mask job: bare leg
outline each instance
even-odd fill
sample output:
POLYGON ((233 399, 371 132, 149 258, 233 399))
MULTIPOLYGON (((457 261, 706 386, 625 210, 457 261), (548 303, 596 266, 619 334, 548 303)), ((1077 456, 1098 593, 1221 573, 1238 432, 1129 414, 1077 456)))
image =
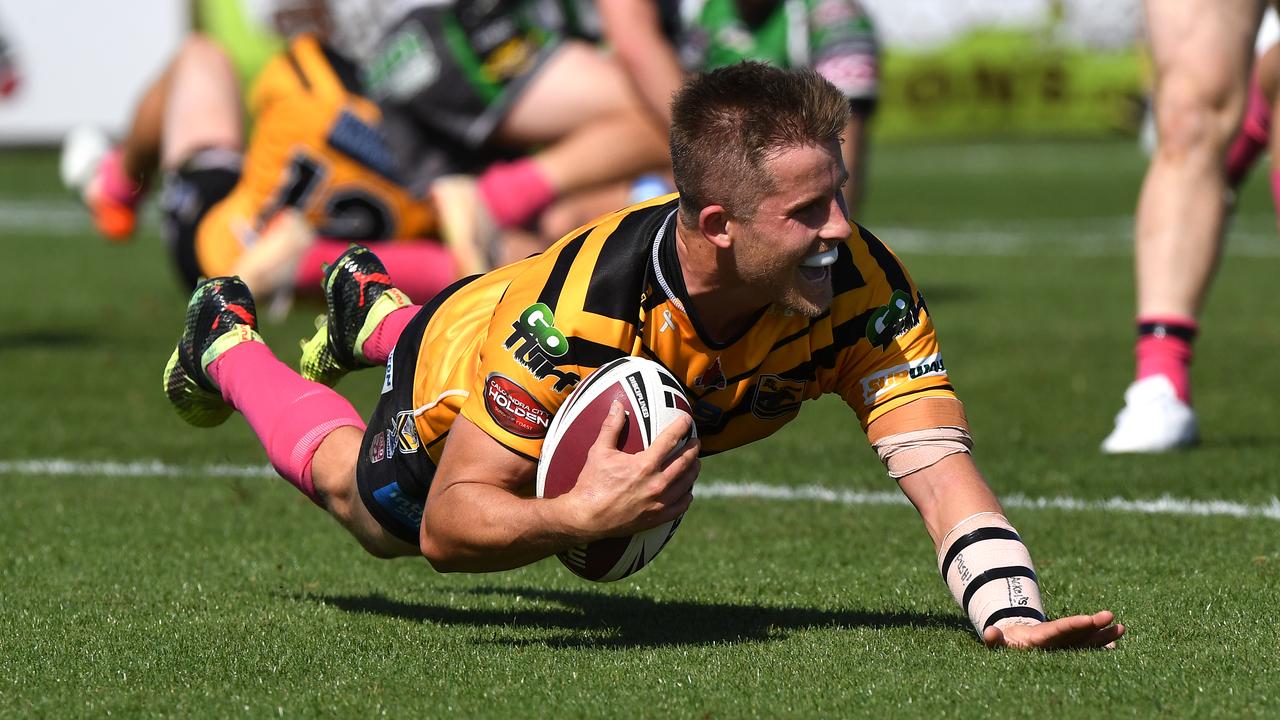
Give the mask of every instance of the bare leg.
POLYGON ((1144 182, 1137 210, 1136 247, 1137 302, 1139 316, 1197 316, 1219 257, 1224 215, 1225 182, 1223 160, 1227 145, 1239 125, 1244 105, 1246 82, 1252 57, 1252 42, 1264 6, 1260 0, 1237 0, 1186 2, 1147 0, 1151 45, 1157 73, 1156 110, 1159 145, 1144 182))
POLYGON ((136 106, 126 135, 121 145, 121 160, 123 173, 139 187, 149 187, 159 164, 165 112, 172 75, 172 63, 146 90, 136 106))
POLYGON ((159 161, 164 169, 176 169, 195 152, 205 148, 241 149, 243 143, 242 114, 239 89, 234 71, 227 56, 215 42, 194 33, 184 43, 169 72, 170 80, 164 112, 163 138, 159 161))
POLYGON ((1196 444, 1199 426, 1191 408, 1190 365, 1198 317, 1220 256, 1226 211, 1228 145, 1241 125, 1254 40, 1265 0, 1146 0, 1151 49, 1156 71, 1155 106, 1159 145, 1146 173, 1137 208, 1135 247, 1138 329, 1135 380, 1125 392, 1125 408, 1117 415, 1115 430, 1101 443, 1104 453, 1161 452, 1196 444))
POLYGON ((558 193, 567 193, 604 182, 626 179, 648 170, 667 166, 665 133, 661 132, 631 89, 625 74, 612 60, 582 42, 566 43, 538 73, 497 131, 496 140, 514 146, 550 145, 532 159, 558 193))
POLYGON ((356 484, 355 466, 364 433, 355 427, 346 426, 334 430, 319 444, 312 461, 312 475, 317 493, 326 509, 342 526, 346 528, 369 553, 377 557, 386 558, 420 555, 418 547, 408 544, 386 531, 370 514, 359 494, 356 484))

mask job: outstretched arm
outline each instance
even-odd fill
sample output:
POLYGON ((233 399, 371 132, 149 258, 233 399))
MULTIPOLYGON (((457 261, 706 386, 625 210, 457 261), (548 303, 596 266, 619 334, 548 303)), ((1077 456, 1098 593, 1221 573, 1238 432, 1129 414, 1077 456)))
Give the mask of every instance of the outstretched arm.
MULTIPOLYGON (((1002 509, 967 452, 946 457, 934 464, 900 479, 900 487, 919 511, 938 553, 944 562, 951 556, 951 566, 943 569, 952 576, 948 583, 962 605, 982 601, 977 588, 969 589, 982 580, 988 565, 1003 566, 1006 558, 1009 564, 1030 562, 1024 547, 1019 558, 1017 549, 1007 535, 1017 537, 1003 517, 1002 509), (994 529, 989 543, 972 542, 965 547, 957 547, 988 529, 994 529), (973 568, 957 568, 957 563, 964 563, 966 549, 972 556, 973 568), (959 577, 967 574, 967 582, 959 577), (986 543, 997 547, 984 548, 986 543)), ((983 641, 990 647, 1039 648, 1060 648, 1115 647, 1115 642, 1124 632, 1123 625, 1113 624, 1114 616, 1107 610, 1090 615, 1079 615, 1044 621, 1017 615, 997 620, 979 629, 983 641)), ((1038 583, 1034 579, 997 577, 993 582, 1007 582, 1027 595, 1034 593, 1034 605, 1039 605, 1038 583)), ((1017 593, 1000 590, 1000 599, 1017 598, 1017 593)), ((972 617, 983 611, 965 607, 972 617)), ((1002 612, 1003 608, 996 608, 988 617, 1002 612)), ((1000 576, 1000 566, 989 574, 1000 576)))

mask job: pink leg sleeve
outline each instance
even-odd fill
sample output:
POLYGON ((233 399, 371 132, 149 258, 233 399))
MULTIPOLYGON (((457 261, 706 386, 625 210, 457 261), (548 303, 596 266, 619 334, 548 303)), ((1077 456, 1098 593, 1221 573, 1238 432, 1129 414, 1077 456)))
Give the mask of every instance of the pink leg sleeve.
POLYGON ((304 379, 277 359, 263 343, 246 342, 228 350, 207 367, 210 377, 219 387, 225 400, 243 414, 260 441, 277 472, 317 504, 321 504, 313 484, 311 464, 315 453, 327 435, 339 427, 351 426, 363 429, 364 423, 351 404, 343 397, 327 387, 304 379))
MULTIPOLYGON (((435 241, 424 240, 408 242, 387 241, 368 245, 385 265, 394 285, 416 302, 424 303, 455 280, 457 276, 455 263, 450 253, 435 241)), ((295 280, 295 286, 307 292, 313 292, 319 288, 323 279, 322 266, 333 263, 351 244, 347 241, 320 238, 312 247, 300 265, 295 280)))

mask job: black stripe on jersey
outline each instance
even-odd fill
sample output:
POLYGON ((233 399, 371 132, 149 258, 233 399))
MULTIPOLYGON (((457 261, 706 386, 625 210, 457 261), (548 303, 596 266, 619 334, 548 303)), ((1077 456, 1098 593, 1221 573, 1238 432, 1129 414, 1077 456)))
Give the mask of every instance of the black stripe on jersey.
POLYGON ((557 304, 570 270, 590 231, 589 230, 582 233, 569 242, 561 249, 542 289, 537 300, 546 305, 554 314, 557 310, 557 304))
POLYGON ((924 392, 939 390, 944 390, 954 392, 954 387, 948 383, 945 384, 912 390, 904 393, 899 394, 894 397, 895 400, 924 392))
POLYGON ((852 252, 846 243, 841 243, 838 247, 838 255, 836 263, 832 267, 832 274, 833 296, 838 296, 846 292, 865 286, 866 282, 853 261, 852 252))
POLYGON ((563 357, 557 359, 555 364, 559 366, 566 365, 577 365, 583 367, 597 368, 619 358, 627 357, 628 353, 620 349, 575 336, 567 337, 568 345, 568 350, 563 357))
MULTIPOLYGON (((770 354, 784 346, 794 341, 808 336, 811 332, 812 322, 809 326, 779 340, 772 345, 769 352, 770 354)), ((816 321, 822 318, 815 318, 816 321)), ((829 314, 829 310, 824 315, 829 314)))
POLYGON ((309 92, 312 90, 312 85, 302 66, 293 52, 292 47, 285 50, 285 57, 291 68, 297 77, 299 82, 303 89, 309 92))
POLYGON ((868 310, 852 319, 832 328, 832 343, 814 351, 810 359, 780 374, 788 377, 814 379, 817 369, 830 369, 834 367, 837 353, 865 338, 865 328, 876 308, 868 310))
MULTIPOLYGON (((583 311, 633 324, 638 324, 638 300, 647 276, 653 235, 657 231, 658 223, 666 214, 650 209, 632 212, 623 218, 616 229, 612 231, 603 243, 586 291, 583 306, 583 311)), ((664 205, 655 210, 666 210, 664 205)))
POLYGON ((901 290, 909 295, 913 295, 905 270, 885 245, 873 234, 861 226, 857 225, 860 236, 891 286, 895 290, 901 290))

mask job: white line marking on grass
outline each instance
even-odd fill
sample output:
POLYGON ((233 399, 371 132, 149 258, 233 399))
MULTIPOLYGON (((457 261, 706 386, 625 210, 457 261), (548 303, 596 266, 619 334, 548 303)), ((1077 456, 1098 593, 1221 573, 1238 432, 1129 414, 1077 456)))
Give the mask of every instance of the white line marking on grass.
MULTIPOLYGON (((1001 504, 1007 508, 1040 510, 1045 509, 1087 512, 1113 512, 1183 516, 1210 516, 1280 520, 1280 499, 1273 497, 1269 503, 1257 505, 1224 500, 1193 500, 1166 495, 1151 499, 1128 499, 1116 497, 1103 500, 1084 499, 1067 496, 1049 497, 1030 497, 1020 494, 1010 494, 1001 498, 1001 504)), ((810 501, 846 505, 910 505, 900 492, 842 490, 819 486, 785 486, 756 483, 738 483, 713 481, 697 485, 696 497, 745 498, 784 501, 810 501)))
POLYGON ((196 476, 222 478, 269 478, 275 474, 269 465, 242 465, 220 464, 192 465, 171 465, 158 460, 147 460, 124 462, 90 462, 53 458, 10 461, 0 461, 0 474, 52 477, 56 476, 148 478, 155 477, 176 478, 196 476))
MULTIPOLYGON (((1178 516, 1222 517, 1280 520, 1280 498, 1273 497, 1267 504, 1251 504, 1225 500, 1199 500, 1164 496, 1148 499, 1128 499, 1116 497, 1101 500, 1070 497, 1030 497, 1020 494, 1011 494, 1000 499, 1005 508, 1078 512, 1104 512, 1178 516)), ((145 460, 126 462, 91 462, 53 458, 0 461, 0 475, 39 477, 184 478, 193 477, 236 478, 270 478, 276 475, 268 465, 233 465, 229 464, 175 465, 156 460, 145 460)), ((752 499, 772 501, 804 501, 853 506, 908 506, 908 501, 901 493, 894 491, 866 491, 846 490, 814 485, 788 486, 749 482, 735 482, 707 479, 698 484, 696 496, 702 498, 752 499)))

